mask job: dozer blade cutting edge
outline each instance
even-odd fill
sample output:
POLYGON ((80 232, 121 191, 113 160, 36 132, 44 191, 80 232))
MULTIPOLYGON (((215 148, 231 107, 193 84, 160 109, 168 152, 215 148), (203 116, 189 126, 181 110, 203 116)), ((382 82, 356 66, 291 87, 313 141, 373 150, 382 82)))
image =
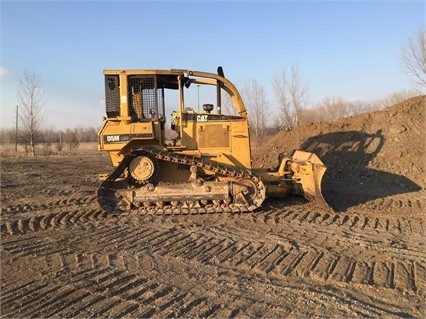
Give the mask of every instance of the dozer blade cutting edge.
POLYGON ((278 166, 275 171, 268 169, 253 169, 253 173, 260 177, 265 184, 267 197, 271 197, 284 198, 293 195, 299 195, 314 203, 317 207, 330 208, 323 196, 321 188, 322 181, 326 168, 316 154, 303 151, 296 150, 288 154, 280 154, 278 158, 278 166))
POLYGON ((293 154, 291 160, 291 167, 294 173, 293 179, 296 183, 300 183, 302 189, 302 193, 298 192, 308 200, 316 204, 316 206, 324 208, 330 208, 323 196, 321 187, 322 183, 322 179, 326 171, 326 167, 316 154, 308 152, 296 150, 293 154))

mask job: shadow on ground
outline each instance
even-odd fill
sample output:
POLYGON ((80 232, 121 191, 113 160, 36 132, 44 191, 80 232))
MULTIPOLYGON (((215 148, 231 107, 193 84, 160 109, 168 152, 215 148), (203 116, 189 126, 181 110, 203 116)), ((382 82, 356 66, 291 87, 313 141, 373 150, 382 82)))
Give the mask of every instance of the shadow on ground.
MULTIPOLYGON (((403 193, 419 191, 422 188, 404 176, 369 168, 368 165, 379 153, 386 142, 381 130, 379 130, 373 134, 369 134, 357 131, 337 132, 324 134, 309 138, 301 145, 300 149, 317 154, 326 166, 327 170, 323 178, 322 189, 324 198, 335 211, 344 211, 351 207, 379 198, 403 193)), ((392 159, 387 159, 387 161, 392 161, 392 159)))

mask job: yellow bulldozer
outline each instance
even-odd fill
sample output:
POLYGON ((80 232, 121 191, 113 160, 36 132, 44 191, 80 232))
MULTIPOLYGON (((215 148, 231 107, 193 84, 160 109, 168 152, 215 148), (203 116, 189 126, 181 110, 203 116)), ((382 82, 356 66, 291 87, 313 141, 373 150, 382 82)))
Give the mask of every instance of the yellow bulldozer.
POLYGON ((262 205, 266 197, 286 197, 292 195, 300 195, 320 206, 327 206, 321 191, 321 181, 326 169, 324 165, 315 154, 296 150, 287 155, 280 154, 276 169, 252 168, 249 122, 245 106, 238 90, 224 75, 222 67, 218 67, 217 73, 212 73, 179 69, 163 70, 104 70, 106 115, 99 133, 99 150, 108 152, 114 168, 110 174, 104 174, 98 192, 98 202, 103 210, 112 214, 119 214, 134 209, 147 213, 170 214, 251 212, 262 205), (199 106, 200 88, 204 95, 216 102, 203 104, 201 111, 199 106), (170 117, 170 129, 166 129, 166 109, 175 108, 170 117), (226 101, 227 112, 222 112, 222 100, 226 101), (188 106, 186 100, 193 102, 188 106))

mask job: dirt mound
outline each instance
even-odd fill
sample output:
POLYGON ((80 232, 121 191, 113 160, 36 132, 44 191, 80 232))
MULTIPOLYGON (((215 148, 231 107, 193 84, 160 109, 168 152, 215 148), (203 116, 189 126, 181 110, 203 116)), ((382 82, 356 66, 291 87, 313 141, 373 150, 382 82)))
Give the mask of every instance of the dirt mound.
POLYGON ((332 123, 315 123, 301 126, 289 132, 281 132, 271 138, 260 146, 253 149, 253 167, 273 167, 277 165, 277 158, 280 152, 286 153, 294 149, 300 149, 316 153, 328 168, 323 181, 323 190, 326 199, 335 210, 342 210, 378 198, 426 189, 425 163, 425 95, 415 97, 381 111, 363 114, 342 119, 332 123))

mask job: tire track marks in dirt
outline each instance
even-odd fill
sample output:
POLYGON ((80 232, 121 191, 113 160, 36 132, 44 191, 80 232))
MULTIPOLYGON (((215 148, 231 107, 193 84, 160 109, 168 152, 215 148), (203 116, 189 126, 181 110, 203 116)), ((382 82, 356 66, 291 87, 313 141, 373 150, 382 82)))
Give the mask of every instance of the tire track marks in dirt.
MULTIPOLYGON (((268 282, 308 281, 317 285, 360 285, 366 287, 361 289, 385 289, 423 296, 426 283, 426 269, 420 236, 423 224, 402 217, 370 216, 359 214, 339 214, 326 211, 306 210, 306 206, 265 209, 262 213, 238 214, 175 216, 138 216, 135 212, 126 216, 112 217, 105 214, 96 207, 88 206, 81 207, 76 203, 54 211, 44 210, 36 211, 34 216, 9 216, 1 225, 3 257, 7 260, 27 266, 24 272, 34 273, 40 280, 34 281, 34 277, 25 277, 10 287, 20 284, 21 289, 9 288, 3 282, 1 299, 5 315, 18 313, 25 317, 44 316, 115 316, 158 316, 165 317, 188 316, 257 316, 266 314, 282 317, 295 315, 293 305, 276 308, 274 300, 252 299, 253 292, 226 294, 217 287, 202 294, 184 287, 162 281, 158 268, 178 263, 195 265, 196 269, 212 268, 216 271, 238 273, 231 281, 241 291, 240 276, 268 278, 268 282), (57 288, 58 283, 68 281, 68 286, 57 288), (19 307, 19 301, 24 297, 24 307, 19 307), (387 250, 387 255, 377 254, 383 249, 387 250), (410 238, 413 242, 406 242, 400 238, 410 238)), ((366 310, 346 305, 342 310, 334 309, 334 314, 341 311, 344 316, 364 314, 368 316, 383 314, 397 315, 396 310, 367 303, 366 310)), ((293 292, 298 300, 303 300, 304 311, 310 307, 323 307, 330 302, 318 297, 300 297, 300 293, 293 292)), ((197 271, 186 269, 182 272, 198 276, 197 271)))
POLYGON ((373 216, 368 216, 354 212, 348 214, 342 213, 337 213, 326 211, 320 211, 316 209, 307 212, 299 211, 302 207, 283 209, 272 205, 272 207, 255 215, 256 221, 263 222, 269 224, 281 224, 284 222, 305 222, 312 224, 327 226, 335 225, 339 227, 343 226, 351 229, 364 231, 365 230, 373 230, 379 232, 387 232, 396 234, 405 233, 422 233, 425 231, 424 220, 421 218, 407 218, 403 216, 399 217, 373 216))
MULTIPOLYGON (((179 289, 166 283, 159 283, 157 278, 151 278, 128 272, 134 267, 128 265, 138 263, 137 259, 128 256, 113 254, 106 259, 101 255, 90 259, 95 260, 103 259, 103 263, 82 270, 77 262, 78 258, 70 258, 75 261, 73 265, 68 264, 68 270, 73 272, 73 279, 72 284, 67 286, 55 285, 34 281, 28 282, 16 289, 9 291, 5 288, 2 295, 3 315, 14 315, 18 313, 23 317, 57 316, 62 317, 86 316, 97 317, 108 316, 112 317, 135 316, 148 317, 156 313, 162 316, 169 317, 173 316, 202 314, 208 316, 215 313, 221 306, 210 301, 207 306, 208 297, 202 296, 196 296, 191 293, 183 292, 179 289), (23 291, 25 295, 25 302, 14 302, 21 298, 23 291), (75 305, 79 305, 76 309, 75 305)), ((54 282, 63 282, 60 275, 53 279, 54 282)), ((56 264, 60 264, 61 255, 56 254, 56 264)))
MULTIPOLYGON (((299 285, 289 285, 275 279, 270 280, 261 275, 250 274, 240 270, 232 270, 213 267, 199 268, 200 263, 195 261, 178 261, 172 265, 168 265, 169 257, 149 256, 143 253, 118 252, 106 255, 98 254, 88 254, 81 256, 70 254, 65 271, 62 267, 64 257, 59 252, 48 256, 32 258, 33 262, 46 265, 46 269, 55 265, 52 277, 47 274, 42 280, 34 280, 31 271, 20 286, 9 290, 7 286, 2 287, 2 312, 3 316, 28 317, 211 317, 261 316, 282 317, 307 316, 322 307, 325 315, 331 311, 345 317, 351 317, 356 315, 397 317, 399 308, 378 300, 363 300, 354 295, 349 301, 342 298, 342 291, 325 286, 307 288, 303 283, 299 285), (283 293, 288 296, 288 304, 277 303, 277 298, 283 293), (147 257, 157 266, 154 271, 146 261, 147 257), (218 281, 213 286, 210 281, 218 281), (336 301, 330 305, 330 300, 336 301)), ((29 270, 22 268, 17 271, 21 273, 29 270)))
POLYGON ((79 205, 89 204, 96 203, 97 196, 92 194, 88 196, 78 196, 68 197, 61 199, 57 199, 44 204, 45 203, 36 204, 32 203, 3 206, 1 208, 2 213, 12 214, 37 211, 44 210, 53 209, 57 210, 58 208, 66 206, 79 205))
MULTIPOLYGON (((380 232, 384 231, 390 233, 398 234, 405 233, 412 233, 423 234, 425 230, 423 219, 384 217, 375 217, 359 215, 355 213, 347 214, 328 212, 315 211, 302 212, 295 210, 284 210, 274 208, 253 214, 254 222, 279 225, 285 222, 291 222, 306 223, 324 226, 344 226, 350 229, 366 230, 368 229, 380 232)), ((102 211, 95 204, 93 209, 83 208, 79 206, 81 202, 88 202, 94 204, 95 197, 91 196, 85 198, 78 198, 65 201, 67 206, 78 206, 79 209, 61 212, 54 203, 50 206, 54 207, 56 212, 50 212, 46 215, 29 217, 24 217, 14 220, 1 222, 1 232, 11 235, 19 233, 24 233, 28 231, 35 231, 48 228, 49 223, 53 227, 60 224, 69 226, 80 221, 96 221, 110 216, 102 211)), ((23 211, 28 210, 33 212, 46 210, 50 207, 30 205, 19 206, 13 208, 9 207, 8 210, 19 210, 24 207, 23 211)))
POLYGON ((107 217, 107 214, 98 208, 91 209, 79 207, 75 209, 62 211, 61 210, 49 211, 45 214, 41 215, 23 217, 15 219, 2 220, 0 224, 1 234, 4 235, 13 235, 24 234, 28 232, 36 232, 56 228, 66 228, 76 226, 84 227, 86 225, 93 225, 93 223, 102 223, 103 218, 107 217))
MULTIPOLYGON (((76 227, 84 233, 85 241, 71 239, 84 251, 114 251, 118 249, 128 251, 152 253, 163 256, 193 260, 206 264, 223 265, 234 268, 252 269, 258 272, 280 277, 307 277, 320 281, 354 283, 416 291, 418 287, 423 287, 426 280, 424 274, 425 264, 422 252, 405 250, 401 259, 399 248, 394 254, 386 256, 375 255, 371 263, 369 254, 364 255, 360 253, 351 255, 351 246, 343 244, 343 249, 350 252, 346 255, 336 249, 328 250, 328 246, 337 247, 339 242, 347 240, 355 247, 359 247, 360 239, 355 235, 344 232, 342 237, 330 236, 336 232, 334 227, 330 233, 323 234, 324 226, 318 231, 313 231, 303 239, 300 236, 294 240, 273 234, 262 240, 243 230, 223 225, 211 227, 209 231, 203 233, 190 230, 178 225, 165 227, 161 225, 135 227, 131 224, 125 225, 115 225, 97 230, 94 225, 100 223, 96 215, 102 212, 78 210, 71 212, 65 212, 27 219, 19 219, 6 225, 7 235, 23 234, 27 231, 37 232, 48 229, 76 227), (88 242, 97 242, 94 248, 89 247, 88 242), (239 236, 230 237, 233 232, 239 236)), ((352 229, 355 222, 359 217, 343 218, 336 214, 332 217, 331 213, 320 213, 316 212, 300 213, 291 211, 274 213, 281 219, 280 225, 288 223, 293 234, 304 228, 303 223, 317 223, 321 221, 334 220, 328 226, 345 227, 352 229), (291 225, 296 221, 300 226, 295 228, 291 225)), ((31 237, 27 240, 4 240, 3 249, 16 256, 47 255, 58 252, 67 253, 56 249, 42 238, 31 237)), ((395 221, 387 219, 378 223, 377 219, 371 225, 375 231, 396 232, 412 231, 408 226, 401 227, 401 222, 397 220, 399 227, 390 227, 395 221), (388 225, 380 229, 378 225, 388 225)), ((268 218, 265 223, 276 224, 276 218, 268 218)), ((259 215, 253 215, 257 224, 259 215)), ((369 223, 363 222, 363 231, 369 223)), ((237 218, 237 223, 239 218, 247 219, 247 216, 237 218)))

